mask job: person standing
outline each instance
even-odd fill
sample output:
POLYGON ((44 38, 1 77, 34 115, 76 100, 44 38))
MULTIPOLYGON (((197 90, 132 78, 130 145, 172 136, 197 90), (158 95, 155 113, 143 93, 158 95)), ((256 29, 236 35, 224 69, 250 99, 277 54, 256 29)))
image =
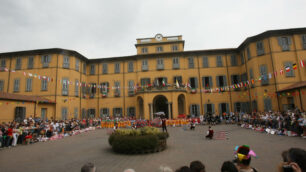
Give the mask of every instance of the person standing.
POLYGON ((162 129, 164 133, 166 131, 167 132, 166 119, 164 116, 162 119, 162 129))

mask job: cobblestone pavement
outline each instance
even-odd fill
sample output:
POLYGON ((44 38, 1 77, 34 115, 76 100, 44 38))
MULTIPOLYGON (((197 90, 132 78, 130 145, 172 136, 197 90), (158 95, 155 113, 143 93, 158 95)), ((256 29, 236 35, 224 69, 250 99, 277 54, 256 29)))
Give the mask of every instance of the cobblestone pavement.
POLYGON ((252 165, 262 172, 267 172, 276 171, 276 166, 281 160, 280 155, 282 151, 291 147, 298 147, 306 149, 306 140, 301 138, 281 136, 269 135, 242 128, 235 125, 222 125, 212 127, 216 131, 228 131, 229 140, 206 140, 204 136, 207 130, 208 126, 197 126, 195 131, 185 131, 180 127, 172 128, 168 128, 170 135, 168 142, 168 147, 165 151, 157 153, 144 155, 121 155, 113 153, 108 143, 108 136, 105 129, 101 129, 94 131, 56 141, 52 141, 25 146, 20 146, 0 150, 0 171, 3 172, 55 172, 79 171, 83 164, 87 162, 92 162, 96 165, 99 172, 121 172, 126 168, 133 168, 138 172, 157 172, 161 165, 167 165, 174 169, 184 165, 188 165, 192 160, 199 160, 204 163, 208 172, 215 172, 220 171, 221 166, 224 161, 233 159, 233 150, 236 145, 248 144, 258 155, 258 159, 252 159, 252 165))

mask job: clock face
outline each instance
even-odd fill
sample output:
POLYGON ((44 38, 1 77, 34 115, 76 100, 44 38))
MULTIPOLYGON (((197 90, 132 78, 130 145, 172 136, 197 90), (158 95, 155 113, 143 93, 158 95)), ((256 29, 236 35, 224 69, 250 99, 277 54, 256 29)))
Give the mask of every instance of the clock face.
POLYGON ((161 41, 163 36, 161 34, 157 34, 155 37, 155 38, 157 41, 161 41))

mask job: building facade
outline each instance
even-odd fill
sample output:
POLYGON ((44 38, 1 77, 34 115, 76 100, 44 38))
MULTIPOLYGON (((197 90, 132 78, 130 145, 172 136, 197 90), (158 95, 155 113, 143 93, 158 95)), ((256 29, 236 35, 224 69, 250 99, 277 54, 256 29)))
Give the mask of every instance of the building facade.
MULTIPOLYGON (((306 28, 265 31, 258 35, 247 38, 238 48, 189 51, 184 51, 184 41, 181 36, 165 36, 158 34, 154 37, 137 39, 135 46, 138 54, 130 56, 95 59, 88 59, 77 52, 58 48, 2 53, 0 55, 1 66, 0 79, 0 91, 11 94, 38 96, 50 101, 48 105, 37 106, 36 110, 26 111, 25 116, 60 119, 114 116, 131 117, 150 119, 154 118, 154 113, 162 111, 169 118, 176 118, 181 114, 198 116, 208 113, 267 111, 272 110, 281 111, 293 108, 303 109, 306 105, 306 69, 303 64, 306 59, 306 28)), ((1 114, 0 120, 13 120, 16 114, 16 110, 12 113, 1 114)), ((16 104, 10 108, 16 108, 26 104, 16 104)), ((7 108, 3 102, 0 108, 7 108)), ((0 96, 1 101, 6 100, 0 96)))

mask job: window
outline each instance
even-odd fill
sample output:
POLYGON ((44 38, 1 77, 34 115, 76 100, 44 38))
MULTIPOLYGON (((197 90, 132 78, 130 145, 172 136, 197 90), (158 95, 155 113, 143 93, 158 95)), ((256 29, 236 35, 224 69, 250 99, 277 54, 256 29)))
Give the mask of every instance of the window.
POLYGON ((269 83, 268 72, 267 65, 263 64, 264 65, 260 65, 260 73, 261 81, 261 85, 268 85, 269 83))
POLYGON ((159 78, 155 78, 154 83, 155 87, 158 87, 160 89, 164 89, 167 85, 167 78, 165 77, 157 77, 159 78))
POLYGON ((120 73, 120 63, 115 63, 115 73, 120 73))
POLYGON ((74 108, 74 118, 77 119, 78 117, 78 108, 76 108, 78 107, 74 108))
POLYGON ((272 102, 270 98, 264 98, 264 111, 266 111, 267 112, 272 110, 272 102))
POLYGON ((102 68, 102 72, 103 74, 107 74, 108 72, 108 67, 107 63, 103 63, 102 68))
POLYGON ((62 115, 61 113, 62 117, 62 120, 64 120, 68 119, 68 108, 66 107, 62 107, 62 115))
POLYGON ((294 102, 294 98, 292 97, 287 97, 287 101, 288 105, 287 103, 288 108, 286 109, 293 110, 294 110, 295 106, 294 102))
POLYGON ((252 102, 252 112, 257 112, 258 111, 257 102, 258 101, 254 100, 252 102))
POLYGON ((88 109, 88 118, 95 118, 95 109, 88 109))
POLYGON ((190 68, 194 68, 194 58, 193 57, 189 57, 188 60, 188 67, 190 68))
POLYGON ((217 56, 216 60, 217 58, 217 62, 215 63, 217 63, 217 67, 223 67, 222 58, 222 56, 217 56))
POLYGON ((86 74, 86 63, 84 61, 83 66, 83 74, 86 74))
POLYGON ((64 56, 63 59, 63 68, 67 68, 68 69, 70 65, 69 60, 69 56, 64 56))
POLYGON ((286 75, 286 77, 294 77, 295 76, 293 68, 293 66, 292 62, 285 62, 284 65, 286 73, 285 71, 286 75))
POLYGON ((75 70, 78 71, 79 71, 79 59, 76 58, 75 61, 76 59, 75 64, 75 70))
POLYGON ((115 86, 114 95, 116 97, 120 97, 120 82, 119 81, 115 81, 114 86, 115 86))
POLYGON ((100 117, 103 118, 109 117, 109 109, 107 108, 101 108, 100 111, 100 117))
POLYGON ((233 66, 237 66, 237 59, 236 55, 231 55, 231 65, 233 66))
POLYGON ((244 64, 245 63, 245 59, 243 53, 240 54, 241 60, 241 64, 244 64))
POLYGON ((81 113, 82 114, 81 118, 84 119, 86 118, 86 109, 84 108, 82 108, 81 113))
POLYGON ((103 97, 106 97, 108 95, 109 89, 109 83, 107 82, 102 82, 101 85, 100 93, 101 93, 103 97))
POLYGON ((90 67, 90 75, 95 75, 95 64, 91 64, 90 67))
POLYGON ((27 78, 26 81, 26 92, 31 92, 32 90, 32 78, 27 78))
POLYGON ((142 60, 142 71, 147 71, 148 69, 148 60, 142 60))
POLYGON ((33 69, 34 63, 34 56, 33 58, 32 56, 28 58, 28 69, 33 69))
POLYGON ((77 80, 75 80, 75 96, 78 97, 79 95, 79 81, 77 80))
POLYGON ((291 41, 290 37, 278 37, 278 43, 281 47, 283 52, 284 51, 289 51, 290 49, 291 41))
POLYGON ((141 86, 143 87, 148 85, 152 83, 150 83, 150 78, 141 78, 141 86))
POLYGON ((177 45, 173 45, 172 47, 172 51, 178 51, 178 46, 177 45))
POLYGON ((43 68, 47 68, 48 67, 50 62, 51 62, 51 56, 49 55, 42 55, 41 57, 41 61, 43 68))
POLYGON ((128 63, 128 72, 133 72, 133 62, 131 61, 129 62, 128 63))
MULTIPOLYGON (((251 67, 249 70, 249 76, 250 80, 252 80, 254 79, 253 69, 251 67)), ((252 83, 250 83, 252 88, 254 88, 254 85, 252 81, 250 82, 252 83)))
POLYGON ((130 96, 134 95, 134 81, 133 80, 129 80, 128 83, 128 95, 130 96))
POLYGON ((198 104, 191 104, 190 107, 190 115, 196 117, 200 115, 200 111, 199 106, 198 104))
POLYGON ((48 85, 48 83, 46 79, 42 79, 41 82, 41 90, 43 91, 47 91, 48 85))
POLYGON ((141 49, 142 54, 144 54, 148 53, 148 48, 144 47, 141 49))
POLYGON ((207 114, 214 114, 215 112, 215 108, 214 104, 204 104, 204 113, 207 114))
POLYGON ((173 80, 176 87, 178 85, 176 84, 177 82, 180 88, 182 85, 182 76, 174 76, 174 79, 173 80))
POLYGON ((136 116, 135 111, 135 107, 128 107, 127 109, 127 113, 128 117, 135 117, 136 116))
POLYGON ((179 69, 180 68, 179 61, 179 57, 174 57, 173 60, 173 69, 179 69))
MULTIPOLYGON (((241 81, 244 85, 247 81, 249 79, 247 77, 247 73, 243 73, 241 76, 241 81)), ((247 88, 248 87, 244 87, 246 91, 247 88)))
POLYGON ((22 69, 21 68, 21 64, 22 66, 21 61, 22 60, 21 57, 17 57, 16 60, 16 65, 15 69, 18 70, 22 69))
POLYGON ((198 87, 198 82, 196 77, 193 77, 189 78, 190 87, 193 89, 199 88, 198 87))
POLYGON ((220 103, 219 105, 219 109, 218 110, 220 115, 222 115, 224 113, 229 113, 229 104, 227 103, 220 103))
POLYGON ((235 104, 234 102, 234 112, 241 112, 241 103, 240 102, 236 102, 235 104))
POLYGON ((91 99, 95 97, 96 91, 96 83, 91 83, 90 85, 89 94, 89 98, 91 98, 91 99))
POLYGON ((302 35, 302 48, 305 49, 306 49, 306 35, 302 35))
MULTIPOLYGON (((239 84, 240 80, 240 79, 239 75, 231 75, 231 79, 232 85, 234 85, 239 84)), ((236 91, 240 90, 240 88, 236 88, 239 86, 235 87, 234 91, 235 90, 236 91)))
POLYGON ((62 81, 62 95, 67 96, 68 96, 69 83, 69 79, 67 78, 63 78, 62 81))
POLYGON ((41 108, 41 120, 46 120, 47 116, 47 108, 41 108))
POLYGON ((257 52, 257 56, 264 55, 264 48, 263 43, 264 42, 260 41, 256 43, 257 52))
POLYGON ((212 82, 212 77, 210 76, 205 76, 207 77, 202 77, 202 85, 205 89, 209 89, 212 88, 213 83, 212 82))
POLYGON ((15 79, 14 82, 14 92, 19 92, 20 84, 20 79, 15 79))
POLYGON ((203 68, 208 68, 209 67, 208 58, 209 57, 205 56, 202 58, 203 62, 202 60, 203 64, 202 62, 203 68))
POLYGON ((113 117, 123 117, 122 114, 122 108, 113 108, 113 117))
POLYGON ((6 66, 6 59, 1 59, 1 66, 2 70, 1 68, 2 71, 6 66))
POLYGON ((163 52, 163 47, 159 46, 160 47, 156 47, 156 52, 163 52))
POLYGON ((0 80, 0 91, 4 91, 4 80, 0 80))
POLYGON ((223 87, 227 86, 226 77, 227 76, 223 75, 221 76, 216 76, 217 87, 223 87))
POLYGON ((157 61, 157 70, 163 70, 164 69, 164 65, 163 60, 162 58, 158 58, 157 61))
POLYGON ((249 61, 251 59, 251 55, 249 47, 248 46, 246 50, 247 52, 247 57, 249 61))

